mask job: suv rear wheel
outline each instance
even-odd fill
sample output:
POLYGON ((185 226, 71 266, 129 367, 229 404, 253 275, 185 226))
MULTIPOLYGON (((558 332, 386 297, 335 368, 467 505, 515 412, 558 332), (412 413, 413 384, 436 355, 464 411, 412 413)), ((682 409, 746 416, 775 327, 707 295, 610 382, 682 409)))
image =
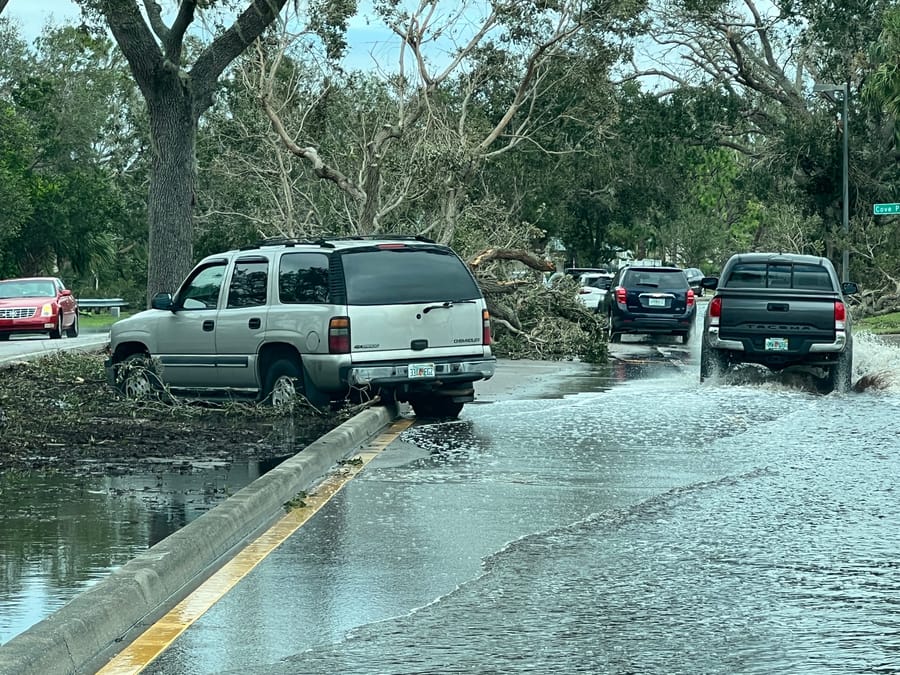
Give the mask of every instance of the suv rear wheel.
POLYGON ((454 419, 458 417, 464 406, 464 402, 457 402, 446 396, 436 395, 425 395, 409 400, 418 419, 454 419))
POLYGON ((607 336, 608 342, 613 343, 617 343, 621 342, 621 333, 615 332, 613 329, 613 319, 611 313, 607 315, 607 336))
POLYGON ((266 375, 262 399, 267 400, 274 406, 279 407, 293 404, 299 394, 303 394, 302 383, 302 375, 300 366, 296 361, 288 359, 279 359, 270 366, 266 375))

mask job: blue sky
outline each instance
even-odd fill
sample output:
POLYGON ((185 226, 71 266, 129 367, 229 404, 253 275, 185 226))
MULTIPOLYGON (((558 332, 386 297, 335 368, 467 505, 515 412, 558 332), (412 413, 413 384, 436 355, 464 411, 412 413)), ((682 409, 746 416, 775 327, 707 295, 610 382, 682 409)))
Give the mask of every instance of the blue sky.
MULTIPOLYGON (((395 70, 398 51, 396 37, 379 22, 366 20, 365 15, 352 18, 347 36, 349 47, 348 55, 344 62, 345 69, 354 70, 371 70, 377 67, 389 71, 395 70)), ((72 0, 10 0, 2 16, 12 20, 18 24, 23 38, 30 43, 38 36, 47 24, 57 25, 65 23, 76 23, 80 21, 80 10, 72 0)), ((165 7, 174 8, 175 0, 164 1, 160 3, 165 7)), ((363 8, 369 4, 363 1, 359 4, 363 8)))

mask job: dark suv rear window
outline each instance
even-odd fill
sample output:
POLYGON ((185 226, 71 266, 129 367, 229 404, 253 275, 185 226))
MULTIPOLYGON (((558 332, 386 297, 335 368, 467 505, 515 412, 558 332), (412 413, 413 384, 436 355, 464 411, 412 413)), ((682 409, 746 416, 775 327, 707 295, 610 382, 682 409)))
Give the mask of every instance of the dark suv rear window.
POLYGON ((824 267, 818 265, 802 264, 781 264, 759 262, 755 263, 739 263, 734 266, 727 282, 727 288, 776 288, 825 291, 833 291, 832 281, 828 272, 824 267))
POLYGON ((688 283, 684 273, 680 270, 628 270, 623 280, 623 285, 628 288, 655 288, 671 290, 684 290, 688 288, 688 283))
POLYGON ((453 253, 445 249, 417 247, 404 247, 387 249, 352 251, 342 255, 348 303, 359 305, 403 304, 467 300, 481 298, 480 290, 464 263, 453 253))

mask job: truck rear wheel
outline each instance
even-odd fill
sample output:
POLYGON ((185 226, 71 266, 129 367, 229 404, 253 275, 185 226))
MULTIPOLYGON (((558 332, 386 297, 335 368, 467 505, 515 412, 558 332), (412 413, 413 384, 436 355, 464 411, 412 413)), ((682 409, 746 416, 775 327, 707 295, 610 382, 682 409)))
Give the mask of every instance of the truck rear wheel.
POLYGON ((826 394, 833 392, 833 391, 844 392, 850 391, 852 387, 852 350, 846 349, 840 355, 835 363, 829 367, 827 374, 820 382, 818 388, 821 393, 826 394))
POLYGON ((709 346, 706 341, 703 341, 701 347, 700 372, 700 381, 702 382, 706 379, 713 376, 722 374, 727 370, 728 364, 727 356, 709 346))

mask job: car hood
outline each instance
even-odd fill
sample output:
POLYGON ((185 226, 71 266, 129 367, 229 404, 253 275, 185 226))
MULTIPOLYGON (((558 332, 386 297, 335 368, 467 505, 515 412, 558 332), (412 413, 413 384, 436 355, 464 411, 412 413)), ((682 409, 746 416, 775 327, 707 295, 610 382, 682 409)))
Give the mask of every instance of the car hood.
POLYGON ((5 298, 0 299, 0 308, 32 307, 56 301, 56 297, 52 296, 34 296, 32 297, 27 297, 5 298))

